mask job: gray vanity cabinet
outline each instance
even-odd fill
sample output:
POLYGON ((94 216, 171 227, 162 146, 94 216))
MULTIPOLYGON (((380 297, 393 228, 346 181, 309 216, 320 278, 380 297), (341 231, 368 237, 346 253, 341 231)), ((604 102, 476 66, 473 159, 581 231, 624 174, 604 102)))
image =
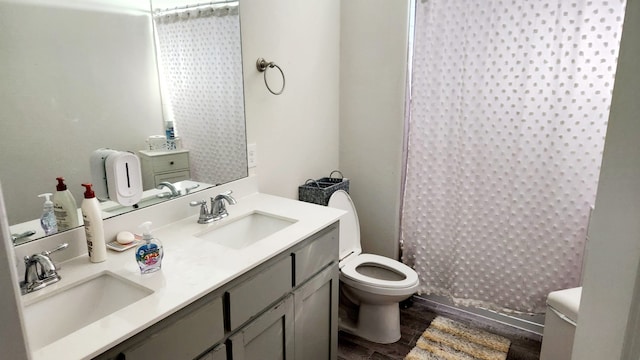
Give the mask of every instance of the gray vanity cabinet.
POLYGON ((329 360, 337 358, 338 310, 338 237, 337 228, 330 231, 324 231, 303 244, 303 246, 292 249, 288 273, 285 273, 283 263, 290 259, 284 259, 248 281, 229 291, 226 297, 229 301, 232 328, 246 319, 250 312, 244 310, 259 307, 256 303, 266 303, 278 293, 283 294, 282 289, 285 280, 290 282, 288 296, 283 300, 243 327, 229 338, 228 346, 231 350, 231 360, 295 359, 308 360, 329 360), (250 294, 245 290, 250 289, 259 290, 250 294), (247 283, 254 283, 249 287, 245 287, 247 283))
POLYGON ((138 360, 155 359, 242 360, 262 359, 309 360, 335 360, 337 356, 338 310, 338 224, 335 223, 313 235, 195 302, 184 309, 101 355, 96 359, 138 360))

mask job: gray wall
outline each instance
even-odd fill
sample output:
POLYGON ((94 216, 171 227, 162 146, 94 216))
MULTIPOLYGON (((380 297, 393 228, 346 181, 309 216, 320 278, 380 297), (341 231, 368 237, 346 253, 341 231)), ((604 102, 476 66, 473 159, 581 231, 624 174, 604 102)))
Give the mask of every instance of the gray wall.
POLYGON ((359 216, 363 251, 382 255, 397 259, 399 254, 399 229, 405 111, 405 98, 409 0, 348 0, 341 2, 340 114, 340 169, 351 179, 350 192, 359 216))
MULTIPOLYGON (((297 199, 298 186, 310 178, 316 178, 328 175, 331 170, 338 168, 339 102, 338 84, 339 80, 340 0, 305 1, 295 0, 240 0, 245 92, 245 101, 248 142, 257 144, 257 167, 249 172, 257 175, 261 192, 297 199), (274 62, 282 68, 286 77, 286 87, 282 95, 274 96, 266 90, 262 73, 257 72, 255 62, 260 57, 274 62)), ((275 69, 268 72, 274 76, 274 82, 279 81, 275 69)))

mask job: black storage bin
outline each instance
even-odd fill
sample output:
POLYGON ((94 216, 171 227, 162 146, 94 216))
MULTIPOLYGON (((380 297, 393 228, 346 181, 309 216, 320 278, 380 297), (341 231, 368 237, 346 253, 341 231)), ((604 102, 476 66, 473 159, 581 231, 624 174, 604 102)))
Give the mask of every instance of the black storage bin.
POLYGON ((328 203, 329 199, 334 192, 338 190, 343 190, 349 193, 349 179, 345 178, 339 170, 335 170, 330 173, 329 177, 324 177, 316 180, 312 179, 308 179, 304 184, 299 186, 299 200, 326 206, 328 203), (334 173, 337 173, 342 177, 338 178, 333 176, 334 173))

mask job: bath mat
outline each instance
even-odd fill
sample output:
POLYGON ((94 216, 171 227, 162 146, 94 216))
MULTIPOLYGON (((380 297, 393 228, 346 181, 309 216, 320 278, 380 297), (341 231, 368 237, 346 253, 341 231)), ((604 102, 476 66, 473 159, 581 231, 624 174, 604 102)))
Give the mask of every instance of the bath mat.
POLYGON ((505 360, 510 346, 510 341, 503 337, 482 330, 476 329, 444 317, 438 316, 431 323, 419 339, 416 345, 404 359, 407 360, 505 360))

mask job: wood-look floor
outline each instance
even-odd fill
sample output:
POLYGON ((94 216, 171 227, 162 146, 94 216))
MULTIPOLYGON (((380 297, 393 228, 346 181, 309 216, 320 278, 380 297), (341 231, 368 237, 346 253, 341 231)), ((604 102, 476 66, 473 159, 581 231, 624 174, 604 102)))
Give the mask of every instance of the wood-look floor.
MULTIPOLYGON (((417 340, 433 319, 438 315, 430 310, 425 303, 416 299, 405 303, 401 307, 401 338, 398 342, 391 344, 381 344, 373 343, 344 332, 339 332, 338 360, 401 360, 414 347, 417 340)), ((540 342, 520 337, 516 335, 502 333, 498 334, 507 337, 512 341, 507 360, 539 360, 540 342)), ((462 318, 456 318, 449 313, 444 316, 472 325, 472 321, 462 318)))

